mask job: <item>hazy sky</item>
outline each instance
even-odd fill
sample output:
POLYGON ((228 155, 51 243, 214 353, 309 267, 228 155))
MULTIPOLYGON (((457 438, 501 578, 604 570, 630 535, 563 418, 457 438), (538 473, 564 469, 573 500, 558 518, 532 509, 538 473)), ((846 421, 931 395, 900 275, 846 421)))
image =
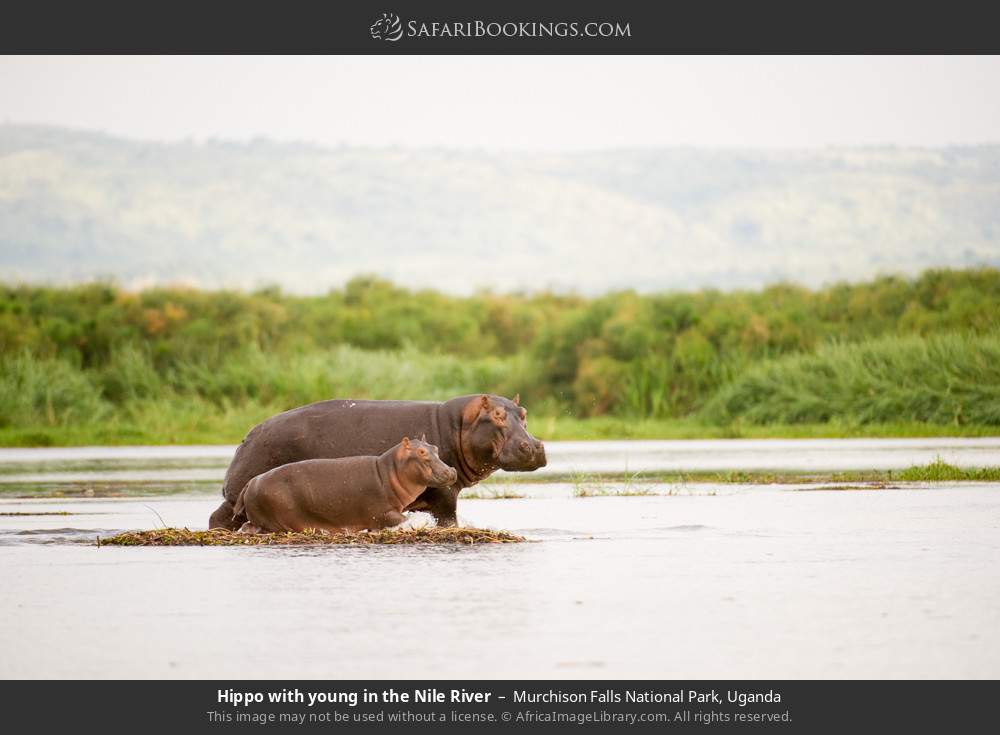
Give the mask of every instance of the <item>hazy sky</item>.
POLYGON ((147 139, 220 138, 245 139, 257 136, 337 144, 566 149, 659 145, 803 147, 856 144, 940 145, 1000 142, 1000 57, 266 57, 7 57, 0 57, 0 121, 64 125, 147 139))

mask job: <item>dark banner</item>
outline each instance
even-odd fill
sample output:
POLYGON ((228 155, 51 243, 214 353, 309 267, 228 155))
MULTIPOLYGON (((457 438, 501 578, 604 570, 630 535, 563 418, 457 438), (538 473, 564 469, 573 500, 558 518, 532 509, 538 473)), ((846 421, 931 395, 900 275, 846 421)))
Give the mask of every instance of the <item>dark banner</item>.
POLYGON ((799 0, 700 0, 696 2, 651 2, 647 0, 525 2, 520 0, 491 3, 450 0, 372 1, 345 3, 296 0, 280 3, 246 2, 92 2, 59 4, 43 1, 6 8, 0 27, 0 51, 7 53, 133 53, 508 54, 823 53, 986 53, 1000 50, 1000 41, 989 5, 955 1, 944 6, 898 2, 858 2, 812 3, 799 0))
POLYGON ((4 725, 11 732, 25 732, 31 726, 50 732, 66 729, 107 732, 193 732, 247 730, 336 729, 374 732, 390 728, 446 731, 583 728, 633 728, 667 730, 762 729, 791 732, 903 732, 907 730, 952 732, 977 731, 995 719, 994 706, 1000 691, 998 682, 692 681, 554 681, 548 682, 390 681, 298 682, 294 681, 186 682, 20 682, 4 683, 4 725))

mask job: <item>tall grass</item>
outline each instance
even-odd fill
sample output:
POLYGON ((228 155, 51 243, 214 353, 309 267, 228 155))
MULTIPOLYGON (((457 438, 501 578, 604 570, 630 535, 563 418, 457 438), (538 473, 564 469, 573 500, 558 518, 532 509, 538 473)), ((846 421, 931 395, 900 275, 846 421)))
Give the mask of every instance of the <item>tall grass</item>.
POLYGON ((921 466, 913 466, 902 471, 896 475, 897 479, 908 481, 925 481, 929 482, 950 481, 987 481, 994 482, 1000 480, 1000 467, 962 468, 946 463, 939 456, 935 461, 921 466))
POLYGON ((25 352, 0 361, 0 428, 28 427, 43 434, 46 428, 69 427, 139 435, 211 432, 234 425, 240 433, 269 414, 332 396, 381 399, 406 398, 437 400, 488 390, 511 391, 508 381, 522 373, 518 359, 484 358, 475 360, 423 354, 410 349, 395 351, 368 351, 346 346, 298 354, 273 355, 250 346, 218 365, 202 362, 182 362, 159 367, 150 352, 131 345, 114 352, 106 365, 86 370, 64 358, 39 358, 25 352))
POLYGON ((754 424, 780 423, 784 424, 823 423, 836 420, 862 424, 902 421, 928 422, 934 424, 967 424, 1000 425, 1000 337, 996 333, 986 336, 956 334, 927 337, 888 337, 852 344, 831 344, 808 354, 800 354, 761 363, 750 368, 718 391, 701 412, 701 417, 717 425, 740 420, 754 424))
POLYGON ((94 384, 95 375, 84 372, 67 360, 39 359, 25 353, 0 360, 0 428, 27 424, 62 425, 73 423, 87 423, 104 420, 113 409, 94 384))

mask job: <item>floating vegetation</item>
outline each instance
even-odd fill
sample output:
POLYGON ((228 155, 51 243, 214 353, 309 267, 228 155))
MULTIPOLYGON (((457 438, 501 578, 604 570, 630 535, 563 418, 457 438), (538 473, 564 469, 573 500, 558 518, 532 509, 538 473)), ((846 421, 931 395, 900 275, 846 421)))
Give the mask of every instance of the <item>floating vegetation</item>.
POLYGON ((825 485, 796 488, 793 492, 809 492, 832 491, 865 491, 895 489, 902 489, 901 486, 889 484, 885 482, 871 482, 873 483, 861 484, 825 485))
MULTIPOLYGON (((622 497, 645 496, 652 496, 661 494, 652 489, 637 487, 634 488, 610 489, 598 486, 577 486, 573 492, 573 496, 577 498, 596 497, 622 497)), ((671 491, 664 494, 673 494, 671 491)))
POLYGON ((194 531, 187 529, 168 528, 142 531, 127 531, 108 538, 98 538, 97 546, 186 546, 339 545, 408 544, 462 544, 469 545, 525 542, 526 538, 506 531, 456 527, 401 531, 386 529, 378 531, 351 533, 334 533, 312 530, 297 532, 247 534, 221 529, 194 531))

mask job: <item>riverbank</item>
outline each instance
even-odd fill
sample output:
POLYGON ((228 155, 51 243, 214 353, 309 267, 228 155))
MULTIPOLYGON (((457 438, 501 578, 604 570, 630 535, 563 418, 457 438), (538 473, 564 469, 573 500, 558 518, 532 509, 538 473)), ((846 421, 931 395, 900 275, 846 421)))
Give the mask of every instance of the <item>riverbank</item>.
MULTIPOLYGON (((688 419, 636 420, 613 417, 582 418, 542 416, 530 418, 530 430, 542 439, 552 441, 706 439, 889 438, 950 437, 987 437, 1000 435, 997 426, 973 425, 945 425, 916 422, 854 425, 841 423, 752 425, 738 424, 715 426, 688 419)), ((183 419, 175 423, 163 419, 155 425, 111 421, 103 425, 45 426, 12 426, 0 428, 0 447, 38 447, 203 445, 239 443, 247 431, 262 418, 246 415, 242 411, 202 417, 194 421, 183 419)))

